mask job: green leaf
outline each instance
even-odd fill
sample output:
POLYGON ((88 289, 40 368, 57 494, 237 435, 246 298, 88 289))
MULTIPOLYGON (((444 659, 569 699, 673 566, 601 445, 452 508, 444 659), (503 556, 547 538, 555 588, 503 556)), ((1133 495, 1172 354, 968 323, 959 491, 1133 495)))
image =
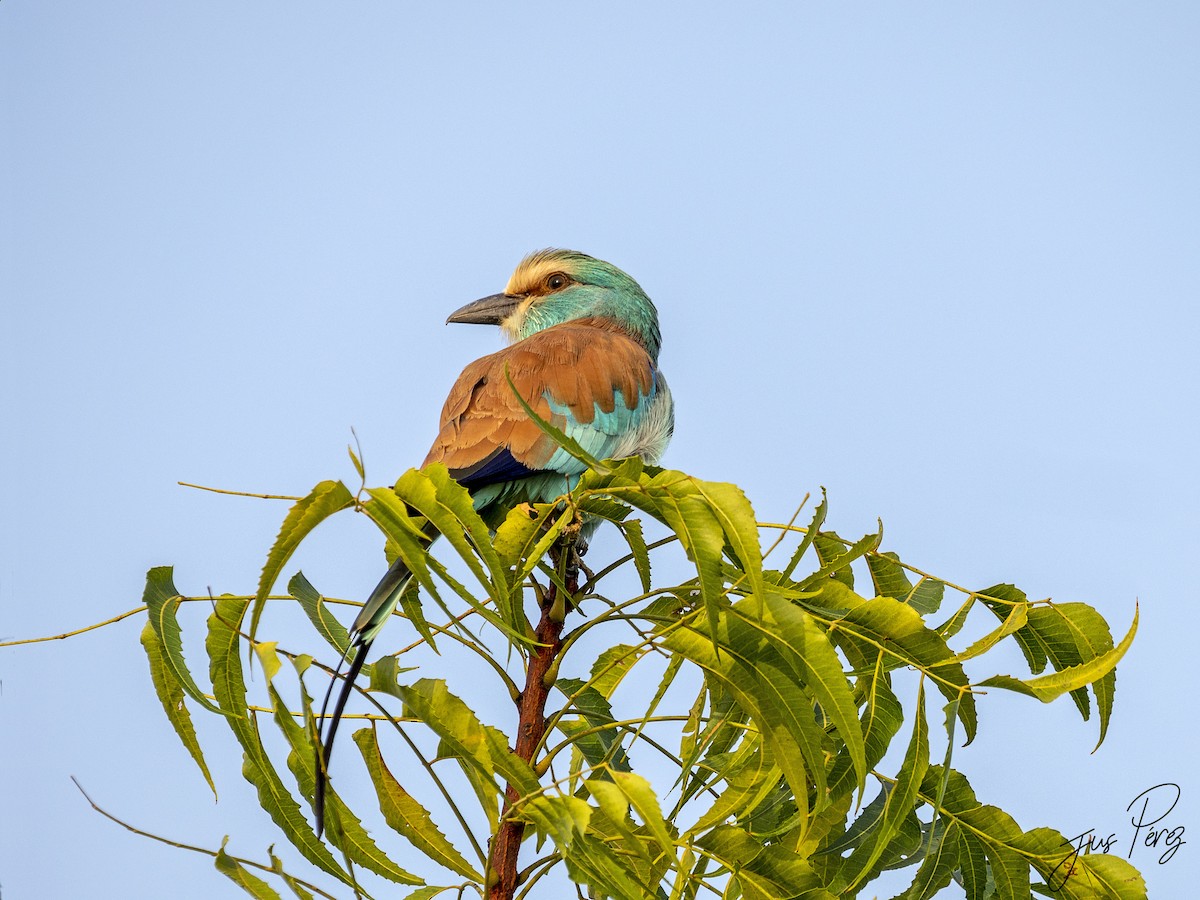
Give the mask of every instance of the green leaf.
POLYGON ((593 895, 616 900, 647 900, 645 883, 634 869, 626 863, 624 855, 620 855, 605 841, 599 840, 588 832, 577 838, 563 854, 568 876, 576 884, 591 886, 593 895))
POLYGON ((427 810, 411 796, 395 778, 387 767, 379 750, 377 738, 373 729, 363 728, 354 733, 353 738, 360 750, 375 788, 381 811, 388 826, 402 836, 434 862, 477 883, 483 883, 483 877, 461 854, 435 824, 427 810))
POLYGON ((450 477, 448 470, 441 464, 432 464, 421 470, 409 469, 395 484, 394 491, 399 500, 421 513, 448 541, 496 605, 496 611, 481 603, 469 592, 456 588, 460 596, 475 609, 478 614, 501 630, 510 638, 525 641, 524 613, 517 617, 510 597, 509 574, 492 544, 488 526, 474 509, 470 493, 450 477))
MULTIPOLYGON (((615 782, 594 777, 586 782, 587 790, 596 801, 598 815, 594 814, 592 824, 594 832, 600 830, 602 823, 607 823, 609 831, 620 839, 621 848, 637 855, 644 866, 653 866, 654 862, 665 851, 661 844, 652 847, 648 841, 642 839, 629 815, 630 800, 615 782)), ((636 866, 638 862, 631 860, 631 865, 636 866)))
POLYGON ((347 451, 351 460, 355 470, 359 477, 360 481, 365 481, 365 468, 360 458, 352 446, 348 444, 347 451))
POLYGON ((254 642, 253 651, 262 664, 266 681, 270 683, 278 672, 282 665, 277 652, 277 641, 269 642, 254 642))
POLYGON ((1049 828, 1037 828, 1025 833, 1015 843, 1020 852, 1028 858, 1032 866, 1047 882, 1032 886, 1037 893, 1060 900, 1147 900, 1147 890, 1141 874, 1126 860, 1112 855, 1095 853, 1080 855, 1075 845, 1058 832, 1049 828))
POLYGON ((864 739, 852 690, 836 652, 827 635, 810 615, 795 605, 769 593, 764 599, 778 629, 779 636, 793 652, 783 657, 789 662, 800 681, 821 706, 821 710, 837 730, 857 774, 859 786, 865 784, 867 769, 864 739))
POLYGON ((206 709, 219 713, 224 712, 212 703, 197 686, 183 657, 182 644, 182 632, 176 617, 176 611, 182 599, 173 583, 173 567, 156 567, 149 570, 143 595, 143 603, 147 606, 149 623, 156 635, 166 664, 176 681, 189 696, 206 709))
MULTIPOLYGON (((345 804, 336 792, 329 788, 325 800, 325 811, 328 839, 354 863, 396 884, 419 885, 424 883, 423 879, 402 868, 383 852, 365 830, 360 820, 345 804)), ((303 795, 311 801, 315 788, 316 746, 318 742, 316 722, 311 710, 311 700, 301 682, 301 696, 306 729, 296 723, 274 686, 269 686, 276 723, 292 748, 288 758, 288 765, 303 795)))
POLYGON ((497 526, 493 539, 493 546, 505 570, 514 570, 527 559, 532 548, 537 543, 539 535, 555 508, 553 504, 539 504, 532 507, 527 504, 518 504, 508 511, 503 521, 497 526))
POLYGON ((611 698, 617 687, 638 661, 649 651, 648 647, 635 647, 625 644, 617 644, 604 651, 597 657, 590 670, 590 683, 604 698, 611 698))
POLYGON ((924 682, 918 689, 915 711, 913 732, 902 764, 894 784, 886 786, 884 792, 885 800, 877 818, 867 830, 862 841, 853 851, 843 866, 833 887, 841 893, 857 888, 872 871, 891 843, 900 833, 903 822, 912 813, 922 781, 929 766, 929 739, 924 707, 924 682))
POLYGON ((568 697, 571 706, 582 714, 586 722, 586 728, 563 720, 559 722, 560 729, 572 738, 593 767, 607 762, 615 770, 630 771, 630 765, 627 754, 620 745, 620 736, 616 728, 612 727, 616 721, 607 698, 594 687, 579 679, 560 677, 555 681, 555 687, 568 697), (580 731, 598 729, 587 735, 579 735, 580 731))
POLYGON ((569 854, 575 842, 586 834, 592 815, 592 807, 583 799, 573 796, 559 796, 543 794, 528 798, 520 805, 519 817, 533 825, 540 837, 552 837, 559 851, 569 854))
POLYGON ((1024 848, 1024 839, 1020 828, 1008 814, 994 806, 980 804, 965 777, 955 771, 945 772, 941 766, 929 765, 919 792, 921 800, 932 805, 945 782, 942 805, 938 813, 945 826, 957 825, 958 853, 964 885, 969 900, 984 900, 989 878, 993 881, 996 895, 1001 900, 1026 900, 1030 895, 1030 859, 1024 848))
POLYGON ((387 537, 419 584, 433 596, 437 596, 437 587, 430 573, 427 555, 430 537, 408 513, 408 507, 392 488, 374 488, 366 490, 371 500, 363 505, 363 510, 387 537))
MULTIPOLYGON (((324 598, 311 584, 300 570, 288 582, 288 592, 298 603, 318 633, 341 655, 345 655, 349 642, 347 630, 333 614, 325 603, 324 598)), ((364 666, 364 671, 370 667, 364 666)))
POLYGON ((698 480, 678 472, 664 471, 653 477, 644 485, 647 499, 643 500, 636 495, 630 498, 630 502, 657 516, 678 535, 688 557, 696 566, 702 599, 711 629, 715 629, 718 605, 724 593, 721 563, 725 544, 725 535, 720 521, 700 491, 698 480))
MULTIPOLYGON (((770 754, 762 744, 760 737, 755 736, 743 741, 743 749, 732 755, 732 766, 720 768, 714 779, 720 778, 726 781, 726 786, 718 795, 710 807, 686 832, 690 836, 702 833, 732 817, 743 819, 753 813, 779 783, 783 773, 771 760, 770 754)), ((713 765, 714 761, 710 759, 707 764, 713 765)))
POLYGON ((295 503, 286 515, 264 565, 255 597, 250 626, 251 641, 255 638, 259 621, 268 596, 283 567, 301 541, 319 524, 331 515, 354 504, 354 497, 340 481, 323 481, 314 487, 310 493, 295 503))
POLYGON ((852 589, 854 585, 851 563, 875 549, 882 537, 881 533, 868 534, 851 544, 842 539, 834 532, 819 532, 813 540, 821 564, 819 569, 799 582, 799 588, 806 590, 819 586, 824 580, 831 579, 839 582, 852 589))
MULTIPOLYGON (((847 552, 848 543, 835 532, 819 532, 814 539, 814 544, 821 567, 818 573, 841 582, 850 588, 854 588, 854 575, 850 564, 856 557, 847 552)), ((878 545, 878 535, 868 548, 864 548, 857 556, 861 557, 878 545)), ((808 586, 804 581, 801 586, 808 586)))
POLYGON ((641 582, 643 593, 649 593, 652 585, 651 578, 651 566, 648 549, 644 538, 642 522, 638 519, 629 519, 621 523, 619 527, 628 545, 641 582))
POLYGON ((215 865, 217 869, 250 895, 261 900, 280 900, 280 895, 265 882, 253 875, 242 865, 226 854, 224 840, 215 857, 215 865))
POLYGON ((298 880, 285 871, 282 861, 273 853, 273 845, 268 851, 272 866, 272 870, 288 887, 299 900, 314 900, 314 895, 303 887, 298 880))
POLYGON ((782 572, 784 579, 790 578, 806 552, 813 542, 825 520, 828 509, 828 502, 824 487, 822 487, 822 498, 816 509, 812 520, 806 531, 804 536, 787 565, 782 572))
POLYGON ((851 610, 831 625, 831 636, 837 641, 848 644, 855 653, 873 659, 875 652, 882 651, 895 661, 913 665, 926 674, 949 700, 961 699, 957 710, 970 744, 976 730, 976 709, 965 672, 941 636, 925 625, 919 614, 908 605, 886 597, 877 597, 851 610))
MULTIPOLYGON (((885 755, 903 720, 903 708, 889 685, 884 653, 879 651, 872 669, 857 678, 856 693, 864 698, 860 727, 864 737, 863 741, 865 760, 868 770, 878 765, 885 755)), ((829 777, 830 799, 848 796, 859 783, 847 748, 844 744, 839 750, 829 777)))
POLYGON ((955 872, 959 868, 958 841, 958 823, 951 823, 948 827, 942 826, 936 830, 910 886, 894 900, 931 900, 943 889, 948 886, 955 872))
POLYGON ((1066 693, 1103 680, 1110 674, 1131 645, 1136 634, 1138 623, 1138 613, 1135 609, 1135 615, 1130 628, 1120 644, 1106 652, 1090 658, 1087 662, 1067 667, 1053 673, 1023 681, 1007 676, 994 676, 979 682, 980 686, 993 686, 1018 691, 1048 703, 1066 693))
POLYGON ((922 576, 905 601, 919 613, 923 615, 928 615, 938 611, 943 600, 945 585, 943 581, 927 576, 922 576))
POLYGON ((714 829, 695 842, 732 872, 745 900, 791 900, 796 897, 805 900, 834 900, 834 895, 827 890, 807 860, 782 845, 765 846, 743 829, 726 825, 714 829))
POLYGON ((148 658, 152 680, 157 694, 169 721, 185 747, 200 769, 216 799, 217 794, 213 779, 204 759, 188 709, 184 701, 184 691, 174 673, 166 661, 163 645, 151 624, 148 621, 141 634, 141 641, 148 658))
MULTIPOLYGON (((1043 614, 1034 609, 1027 623, 1027 627, 1018 630, 1014 636, 1024 655, 1032 673, 1037 674, 1044 670, 1048 658, 1041 638, 1038 634, 1039 629, 1038 624, 1043 614)), ((1002 621, 1007 620, 1010 608, 1015 605, 1024 605, 1028 603, 1027 595, 1012 584, 998 584, 977 593, 977 597, 1002 621)))
POLYGON ((220 707, 228 714, 225 719, 244 750, 243 775, 258 791, 259 803, 298 851, 313 864, 347 884, 354 881, 339 865, 327 848, 316 836, 301 811, 299 805, 285 786, 265 750, 253 714, 247 707, 246 690, 239 654, 241 625, 249 605, 247 601, 234 597, 218 597, 215 610, 208 620, 209 631, 206 642, 214 693, 220 707))
POLYGON ((658 842, 664 853, 669 853, 674 844, 674 838, 664 818, 657 798, 650 784, 643 776, 634 773, 614 770, 610 773, 617 787, 637 812, 658 842))
POLYGON ((742 590, 746 593, 761 594, 764 590, 762 566, 762 555, 757 522, 752 506, 741 489, 735 485, 727 483, 695 480, 695 487, 718 519, 745 581, 742 590))
POLYGON ((899 563, 899 556, 893 552, 868 553, 865 558, 872 580, 877 595, 890 597, 905 602, 914 589, 904 569, 899 563))
MULTIPOLYGON (((718 629, 711 634, 702 626, 675 627, 664 636, 664 646, 681 654, 719 680, 722 686, 749 715, 761 733, 776 762, 781 767, 803 812, 807 806, 809 777, 813 780, 819 805, 825 803, 825 761, 822 745, 826 735, 815 717, 812 698, 806 693, 795 674, 794 653, 781 641, 764 645, 762 630, 755 624, 753 611, 743 617, 726 609, 718 611, 718 629)), ((755 601, 748 598, 741 603, 747 606, 755 601)))
POLYGON ((1029 606, 1026 602, 1011 606, 1007 617, 1003 621, 999 627, 971 644, 968 648, 957 654, 957 658, 960 662, 974 658, 981 655, 989 650, 1005 637, 1013 634, 1027 624, 1029 611, 1029 606))
POLYGON ((398 658, 394 655, 381 657, 371 669, 368 690, 382 692, 401 699, 398 679, 401 674, 416 670, 418 667, 400 667, 398 658))
MULTIPOLYGON (((406 706, 406 713, 422 721, 461 758, 469 762, 489 780, 500 774, 521 795, 531 794, 539 789, 538 779, 529 765, 509 750, 510 740, 497 728, 482 724, 471 709, 460 699, 449 692, 443 680, 421 679, 410 686, 398 688, 406 706)), ((497 794, 502 790, 493 781, 497 794)))

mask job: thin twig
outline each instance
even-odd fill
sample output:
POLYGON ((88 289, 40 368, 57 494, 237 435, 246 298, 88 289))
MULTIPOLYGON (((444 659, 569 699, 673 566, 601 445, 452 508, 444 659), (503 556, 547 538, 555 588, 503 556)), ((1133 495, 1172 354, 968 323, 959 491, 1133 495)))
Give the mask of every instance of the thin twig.
POLYGON ((226 495, 250 497, 260 499, 299 501, 303 497, 288 495, 283 495, 247 492, 224 489, 178 481, 178 485, 203 491, 226 495))
POLYGON ((71 631, 55 635, 24 639, 5 642, 0 642, 0 648, 10 647, 65 639, 110 625, 130 617, 146 610, 146 606, 141 606, 104 621, 71 631))
MULTIPOLYGON (((65 639, 105 627, 146 611, 147 607, 142 605, 106 620, 60 634, 4 642, 0 642, 0 648, 10 647, 65 639)), ((202 602, 213 603, 213 598, 209 595, 204 596, 178 597, 179 602, 184 603, 202 602)), ((328 604, 360 606, 363 605, 355 601, 324 597, 328 604)), ((275 595, 266 597, 267 601, 295 600, 290 595, 275 595)), ((232 596, 228 599, 254 599, 250 594, 240 596, 232 596)))
MULTIPOLYGON (((179 842, 140 829, 122 820, 101 807, 88 794, 73 774, 71 780, 93 809, 104 817, 137 835, 155 840, 173 847, 203 854, 215 858, 220 854, 216 851, 179 842)), ((277 869, 254 861, 227 855, 231 860, 242 865, 251 867, 270 874, 281 874, 277 869)), ((337 900, 334 896, 307 882, 288 874, 287 878, 307 889, 330 900, 337 900)))

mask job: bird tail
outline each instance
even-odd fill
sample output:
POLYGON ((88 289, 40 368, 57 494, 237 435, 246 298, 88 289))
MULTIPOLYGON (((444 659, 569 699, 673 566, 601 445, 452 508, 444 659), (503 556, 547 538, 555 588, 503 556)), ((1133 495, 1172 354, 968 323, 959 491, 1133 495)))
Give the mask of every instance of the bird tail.
POLYGON ((400 596, 407 587, 412 575, 401 559, 397 558, 389 568, 364 605, 351 629, 349 646, 339 663, 328 688, 321 708, 319 738, 315 771, 314 808, 317 836, 323 833, 325 805, 328 781, 328 766, 340 720, 356 679, 363 666, 375 636, 394 610, 400 596), (326 719, 326 714, 341 667, 348 657, 351 661, 345 675, 330 718, 326 719))

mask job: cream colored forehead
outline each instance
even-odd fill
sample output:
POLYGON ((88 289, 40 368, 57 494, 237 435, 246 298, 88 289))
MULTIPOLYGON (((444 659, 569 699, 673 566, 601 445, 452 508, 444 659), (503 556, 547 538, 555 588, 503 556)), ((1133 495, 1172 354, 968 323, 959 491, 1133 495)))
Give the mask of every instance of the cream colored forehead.
POLYGON ((505 293, 512 294, 522 294, 529 293, 539 286, 548 275, 557 272, 566 272, 567 268, 564 260, 551 258, 541 258, 523 261, 517 268, 511 277, 505 289, 505 293))

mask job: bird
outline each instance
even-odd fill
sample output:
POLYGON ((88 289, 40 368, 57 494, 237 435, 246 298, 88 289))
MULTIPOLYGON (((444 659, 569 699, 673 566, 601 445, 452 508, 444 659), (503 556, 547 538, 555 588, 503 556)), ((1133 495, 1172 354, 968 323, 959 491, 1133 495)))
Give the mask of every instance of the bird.
MULTIPOLYGON (((519 503, 551 502, 574 487, 587 465, 553 441, 522 408, 514 391, 539 415, 574 440, 594 459, 616 459, 636 456, 653 465, 659 461, 674 431, 674 402, 658 363, 662 340, 656 307, 637 282, 616 266, 575 250, 547 249, 529 254, 519 263, 503 291, 466 304, 449 315, 447 323, 498 325, 509 345, 467 365, 451 389, 442 409, 438 431, 421 468, 440 462, 471 495, 474 508, 488 521, 519 503)), ((371 593, 350 628, 346 657, 351 659, 330 718, 324 715, 337 678, 331 681, 321 716, 323 735, 319 735, 314 800, 317 835, 322 834, 329 762, 339 722, 356 679, 378 634, 392 615, 412 576, 401 559, 395 560, 371 593)), ((438 533, 426 530, 429 543, 438 533)))

